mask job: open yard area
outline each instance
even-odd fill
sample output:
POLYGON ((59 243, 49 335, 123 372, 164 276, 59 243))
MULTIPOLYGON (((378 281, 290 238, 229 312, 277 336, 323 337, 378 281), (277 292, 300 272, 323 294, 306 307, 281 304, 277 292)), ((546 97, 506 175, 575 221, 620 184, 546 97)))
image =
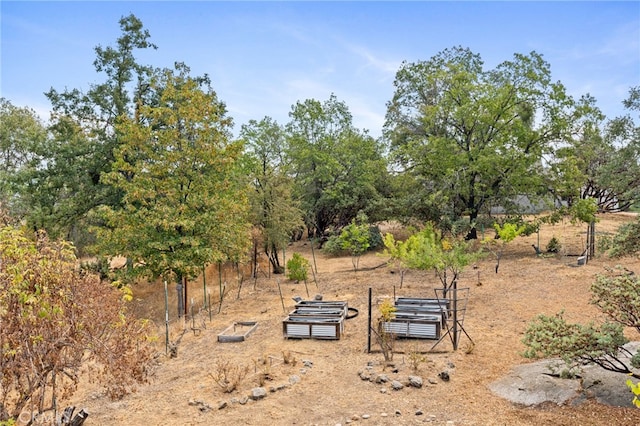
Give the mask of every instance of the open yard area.
MULTIPOLYGON (((407 271, 400 289, 400 274, 381 254, 370 253, 360 259, 360 271, 354 272, 350 257, 333 258, 315 250, 317 274, 307 282, 309 297, 304 283, 295 283, 280 275, 261 275, 256 281, 245 279, 240 292, 233 273, 225 275, 227 291, 219 313, 217 303, 213 303, 212 319, 196 320, 197 334, 188 322, 186 331, 180 338, 179 325, 172 323, 172 340, 179 340, 175 359, 164 355, 164 292, 161 284, 144 284, 134 289, 138 311, 158 324, 158 364, 150 382, 120 401, 109 401, 96 384, 84 381, 70 404, 89 410, 88 425, 344 425, 348 423, 378 425, 611 425, 638 424, 640 409, 605 406, 591 399, 579 404, 546 404, 534 407, 517 406, 492 393, 487 385, 505 376, 513 367, 530 362, 521 355, 525 347, 520 343, 528 323, 538 314, 553 314, 563 310, 569 322, 601 321, 601 313, 589 303, 591 282, 605 267, 620 264, 640 274, 639 258, 610 259, 598 257, 579 267, 576 258, 584 249, 586 227, 565 223, 541 228, 539 244, 537 234, 517 239, 508 245, 496 275, 494 258, 490 256, 465 269, 458 286, 470 289, 464 327, 474 344, 463 334, 458 351, 454 351, 448 337, 429 352, 435 341, 411 339, 397 341, 392 365, 387 365, 374 339, 371 353, 367 353, 368 288, 372 288, 374 321, 379 315, 378 304, 385 297, 432 297, 440 283, 433 272, 407 271), (360 314, 345 321, 344 333, 339 340, 284 339, 282 321, 295 306, 294 296, 310 299, 320 293, 325 301, 345 301, 360 314), (258 325, 240 341, 218 342, 218 336, 236 321, 258 325), (559 254, 537 256, 531 244, 545 246, 554 235, 563 246, 559 254), (224 374, 242 376, 235 391, 226 393, 216 381, 224 374), (390 381, 379 383, 361 378, 365 375, 385 374, 390 381), (420 387, 407 385, 409 376, 419 376, 424 384, 420 387), (253 388, 264 386, 267 395, 250 398, 253 388), (391 379, 406 384, 402 389, 393 389, 391 379)), ((632 215, 602 215, 595 229, 599 233, 614 232, 622 222, 635 219, 632 215)), ((302 241, 287 247, 287 257, 298 251, 314 264, 310 244, 302 241)), ((193 282, 188 290, 194 298, 202 299, 202 280, 193 282)), ((217 272, 207 277, 214 301, 217 297, 217 272)), ((640 340, 635 331, 628 330, 630 340, 640 340)), ((626 377, 621 375, 619 385, 624 388, 626 377)))

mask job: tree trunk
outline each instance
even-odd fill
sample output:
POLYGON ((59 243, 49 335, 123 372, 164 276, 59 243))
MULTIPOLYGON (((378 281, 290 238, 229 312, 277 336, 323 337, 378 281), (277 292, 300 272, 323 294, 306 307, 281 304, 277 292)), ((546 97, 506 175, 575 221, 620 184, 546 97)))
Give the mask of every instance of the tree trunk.
POLYGON ((176 273, 176 280, 177 302, 177 307, 178 317, 181 318, 184 314, 184 305, 183 278, 181 273, 176 273))

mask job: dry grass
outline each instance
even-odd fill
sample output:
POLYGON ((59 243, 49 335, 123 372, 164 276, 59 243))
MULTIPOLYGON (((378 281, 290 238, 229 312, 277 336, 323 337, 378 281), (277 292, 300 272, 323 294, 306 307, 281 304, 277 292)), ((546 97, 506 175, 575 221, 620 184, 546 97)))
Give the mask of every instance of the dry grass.
MULTIPOLYGON (((638 410, 604 406, 593 401, 577 406, 518 407, 492 394, 486 385, 506 374, 515 365, 525 363, 521 340, 528 322, 540 313, 552 314, 564 309, 567 321, 599 321, 600 314, 589 302, 589 288, 594 276, 606 266, 619 263, 640 274, 640 259, 629 258, 616 262, 598 257, 582 267, 576 267, 577 257, 584 249, 584 228, 564 224, 543 228, 539 243, 543 248, 554 235, 564 247, 558 255, 537 257, 531 245, 538 244, 537 235, 518 239, 510 245, 501 261, 500 273, 494 274, 495 260, 489 257, 464 273, 458 286, 471 288, 464 326, 474 344, 462 336, 460 351, 452 352, 450 342, 445 341, 429 352, 433 342, 410 340, 397 342, 394 361, 401 374, 413 374, 414 368, 426 379, 431 377, 437 384, 382 393, 379 385, 361 380, 357 373, 369 363, 376 369, 383 367, 382 353, 367 353, 367 311, 368 289, 372 288, 375 301, 387 296, 432 297, 439 283, 433 273, 410 271, 405 275, 403 287, 399 288, 400 276, 390 267, 373 268, 387 259, 375 254, 364 255, 360 261, 363 271, 354 274, 350 258, 329 258, 316 251, 317 283, 308 282, 310 294, 321 293, 325 300, 343 300, 360 311, 357 317, 346 322, 345 336, 340 341, 284 340, 282 334, 283 307, 276 278, 261 276, 257 282, 245 281, 237 300, 238 287, 234 271, 226 271, 227 293, 220 314, 215 303, 212 320, 199 335, 185 333, 180 343, 179 356, 174 359, 164 358, 151 384, 119 402, 110 402, 95 388, 85 384, 72 402, 79 407, 87 407, 91 414, 87 425, 121 425, 125 424, 168 425, 224 424, 233 425, 329 425, 344 424, 355 415, 369 414, 368 425, 450 424, 459 425, 590 425, 636 424, 640 415, 638 410), (251 366, 253 360, 270 356, 298 360, 278 363, 269 372, 271 379, 265 386, 284 384, 293 373, 301 377, 301 382, 268 395, 264 400, 217 409, 217 402, 245 396, 257 381, 243 380, 234 392, 227 394, 208 377, 220 360, 251 366), (235 321, 258 321, 258 328, 244 343, 217 343, 217 334, 235 321), (189 400, 203 400, 215 408, 204 413, 189 405, 189 400), (451 380, 443 383, 437 376, 444 368, 451 371, 451 380), (313 362, 312 367, 304 367, 305 359, 313 362), (428 352, 418 362, 417 353, 428 352), (425 414, 416 416, 417 409, 425 414)), ((164 320, 164 296, 161 285, 144 284, 136 289, 138 311, 162 325, 164 320)), ((294 308, 293 296, 307 297, 304 284, 295 284, 279 276, 286 312, 294 308)), ((606 215, 597 226, 597 232, 614 232, 619 224, 634 218, 624 215, 606 215)), ((208 272, 207 281, 214 303, 218 298, 218 273, 208 272)), ((309 244, 297 243, 287 249, 287 258, 295 251, 312 260, 309 244)), ((202 301, 203 286, 200 278, 190 285, 189 293, 202 301)), ((639 338, 629 329, 629 338, 639 338)))

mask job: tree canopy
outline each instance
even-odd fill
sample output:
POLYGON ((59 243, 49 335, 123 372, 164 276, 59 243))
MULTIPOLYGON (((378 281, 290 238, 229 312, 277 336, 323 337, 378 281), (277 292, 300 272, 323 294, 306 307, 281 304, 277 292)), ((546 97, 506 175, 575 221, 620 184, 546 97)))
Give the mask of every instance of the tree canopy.
POLYGON ((242 185, 237 162, 241 154, 242 143, 230 141, 231 119, 226 116, 226 108, 209 85, 208 80, 189 77, 187 67, 178 64, 176 71, 166 70, 151 81, 151 89, 157 91, 158 105, 141 105, 138 112, 139 120, 122 116, 115 127, 121 142, 114 152, 115 160, 111 172, 104 175, 103 182, 112 186, 122 193, 122 208, 104 205, 99 212, 106 226, 97 229, 99 253, 119 255, 132 259, 136 266, 133 270, 152 277, 173 275, 177 281, 200 272, 203 266, 213 262, 238 259, 245 253, 248 240, 246 187, 242 185))
MULTIPOLYGON (((537 53, 515 54, 513 60, 501 63, 494 70, 485 70, 480 56, 468 49, 457 47, 440 52, 427 61, 404 62, 396 75, 394 96, 388 105, 385 127, 385 137, 390 141, 393 157, 405 173, 410 173, 425 180, 437 194, 436 202, 448 203, 447 208, 455 217, 469 216, 472 226, 480 213, 495 205, 509 207, 516 196, 523 194, 537 196, 545 192, 541 162, 543 154, 550 152, 552 142, 564 139, 569 135, 579 112, 573 100, 559 82, 552 82, 549 64, 537 53)), ((470 238, 476 238, 475 226, 471 228, 470 238)))
POLYGON ((322 103, 312 99, 295 103, 290 113, 291 121, 287 124, 288 148, 287 154, 291 163, 291 172, 295 180, 296 194, 305 213, 305 220, 311 236, 320 237, 331 226, 345 227, 361 210, 371 218, 375 218, 377 211, 371 208, 381 199, 379 188, 383 184, 386 173, 386 163, 382 155, 382 147, 377 141, 366 133, 355 129, 347 105, 331 94, 330 99, 322 103))

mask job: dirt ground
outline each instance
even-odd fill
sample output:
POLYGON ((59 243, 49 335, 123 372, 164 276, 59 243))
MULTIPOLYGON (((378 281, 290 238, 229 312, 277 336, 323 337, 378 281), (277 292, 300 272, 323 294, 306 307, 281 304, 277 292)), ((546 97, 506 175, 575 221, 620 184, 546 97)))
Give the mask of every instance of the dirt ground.
MULTIPOLYGON (((158 324, 158 365, 150 382, 120 401, 110 401, 95 384, 83 384, 70 403, 91 413, 85 425, 340 425, 348 424, 395 425, 431 424, 436 425, 628 425, 640 422, 640 409, 604 406, 592 400, 579 405, 519 407, 493 394, 487 385, 507 374, 513 366, 532 362, 520 356, 524 349, 521 340, 528 323, 538 314, 553 314, 563 310, 569 322, 600 321, 599 311, 589 304, 592 279, 608 265, 620 264, 640 274, 640 258, 627 258, 616 261, 599 257, 577 267, 577 255, 584 251, 586 227, 565 223, 543 227, 539 235, 516 239, 508 247, 495 274, 495 258, 489 257, 465 269, 458 288, 470 288, 464 326, 474 344, 463 334, 456 352, 447 338, 431 350, 434 340, 398 340, 392 366, 386 366, 378 345, 372 342, 373 353, 367 353, 368 288, 372 288, 374 320, 379 314, 377 305, 385 296, 434 297, 434 289, 440 285, 433 272, 408 271, 401 286, 396 268, 385 264, 387 258, 373 252, 361 258, 359 272, 353 272, 351 257, 331 258, 302 241, 287 248, 287 259, 296 251, 317 265, 317 275, 306 284, 292 282, 283 277, 263 274, 255 281, 246 279, 239 289, 236 271, 208 272, 206 282, 213 300, 211 322, 207 313, 195 320, 197 332, 172 321, 171 340, 179 340, 177 358, 165 356, 164 331, 164 295, 161 284, 144 284, 135 288, 137 311, 158 324), (282 321, 295 304, 291 297, 313 298, 318 293, 326 300, 345 301, 360 312, 357 317, 345 321, 345 332, 340 340, 284 339, 282 321), (241 343, 218 343, 218 334, 237 321, 255 321, 258 328, 241 343), (390 383, 376 383, 360 378, 361 370, 384 374, 405 383, 410 375, 421 376, 425 385, 394 390, 390 383), (228 372, 236 367, 247 370, 236 391, 226 394, 213 378, 226 364, 228 372), (532 243, 544 248, 553 235, 562 243, 562 252, 553 256, 536 256, 532 243), (246 397, 261 384, 268 390, 264 399, 254 400, 246 397), (218 300, 219 278, 224 280, 226 292, 220 313, 218 300), (447 382, 438 376, 443 370, 450 374, 447 382), (260 380, 266 373, 270 380, 260 380)), ((632 215, 603 215, 595 228, 599 234, 614 232, 622 222, 635 219, 632 215)), ((199 307, 205 291, 201 277, 189 285, 189 295, 199 307)), ((175 304, 175 291, 171 285, 172 316, 175 304)), ((638 340, 637 333, 629 329, 628 338, 638 340)), ((620 386, 624 386, 625 377, 621 375, 620 386)))

